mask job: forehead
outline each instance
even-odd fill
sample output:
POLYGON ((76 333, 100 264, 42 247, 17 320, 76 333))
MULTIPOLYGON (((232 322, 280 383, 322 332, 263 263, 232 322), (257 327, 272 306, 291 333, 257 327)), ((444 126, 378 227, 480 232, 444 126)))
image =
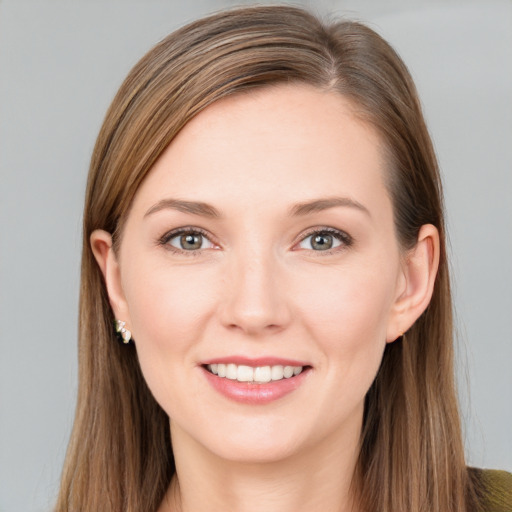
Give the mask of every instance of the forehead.
POLYGON ((161 155, 144 181, 137 195, 148 202, 162 195, 185 196, 212 203, 238 200, 250 204, 260 201, 283 203, 307 200, 318 195, 341 194, 362 202, 375 202, 379 195, 387 196, 384 180, 384 166, 380 138, 373 128, 356 117, 353 105, 340 94, 302 85, 284 85, 236 95, 214 103, 190 121, 161 155))

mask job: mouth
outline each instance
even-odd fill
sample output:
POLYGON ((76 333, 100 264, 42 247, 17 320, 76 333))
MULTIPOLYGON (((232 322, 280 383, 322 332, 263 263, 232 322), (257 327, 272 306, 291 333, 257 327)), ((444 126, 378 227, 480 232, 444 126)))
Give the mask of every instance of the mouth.
POLYGON ((206 380, 215 390, 228 399, 251 405, 266 404, 282 398, 303 386, 313 367, 297 361, 283 360, 272 358, 264 358, 257 360, 250 360, 239 357, 234 357, 227 360, 220 359, 204 362, 201 367, 206 380))
POLYGON ((235 380, 239 382, 261 384, 288 379, 299 375, 309 367, 305 366, 275 365, 258 366, 254 367, 246 365, 239 365, 231 363, 217 363, 204 365, 205 369, 212 374, 224 379, 235 380))

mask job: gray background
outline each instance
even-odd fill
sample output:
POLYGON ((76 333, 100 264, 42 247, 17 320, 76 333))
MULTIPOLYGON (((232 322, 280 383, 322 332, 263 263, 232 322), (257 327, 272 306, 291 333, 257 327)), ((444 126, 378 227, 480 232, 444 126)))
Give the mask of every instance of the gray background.
MULTIPOLYGON (((76 387, 76 335, 80 242, 80 220, 88 161, 102 118, 118 86, 133 64, 152 45, 180 24, 217 9, 235 4, 229 1, 197 0, 192 2, 132 1, 0 1, 0 512, 49 511, 54 499, 73 416, 76 387)), ((444 175, 459 336, 459 382, 469 461, 472 465, 512 470, 512 172, 512 4, 508 1, 341 1, 308 3, 319 13, 335 12, 366 21, 394 45, 411 69, 419 89, 444 175)))

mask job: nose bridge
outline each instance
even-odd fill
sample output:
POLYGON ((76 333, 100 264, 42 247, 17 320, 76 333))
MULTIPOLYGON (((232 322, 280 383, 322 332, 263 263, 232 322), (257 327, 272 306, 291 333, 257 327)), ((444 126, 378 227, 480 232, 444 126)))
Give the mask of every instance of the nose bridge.
POLYGON ((227 284, 225 293, 222 320, 225 325, 232 328, 236 327, 249 334, 256 334, 285 327, 290 317, 284 288, 281 286, 283 278, 281 266, 273 249, 265 244, 249 243, 232 252, 227 270, 226 280, 227 284))

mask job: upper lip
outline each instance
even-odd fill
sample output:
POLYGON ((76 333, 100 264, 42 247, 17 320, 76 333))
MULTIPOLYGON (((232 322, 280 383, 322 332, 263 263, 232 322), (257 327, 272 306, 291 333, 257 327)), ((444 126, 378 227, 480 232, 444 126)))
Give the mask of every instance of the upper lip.
POLYGON ((233 356, 219 357, 206 360, 201 362, 202 365, 221 364, 228 364, 243 365, 252 367, 275 366, 279 365, 284 366, 290 366, 299 367, 310 366, 309 364, 303 361, 296 360, 271 356, 252 358, 244 356, 238 356, 233 356))

